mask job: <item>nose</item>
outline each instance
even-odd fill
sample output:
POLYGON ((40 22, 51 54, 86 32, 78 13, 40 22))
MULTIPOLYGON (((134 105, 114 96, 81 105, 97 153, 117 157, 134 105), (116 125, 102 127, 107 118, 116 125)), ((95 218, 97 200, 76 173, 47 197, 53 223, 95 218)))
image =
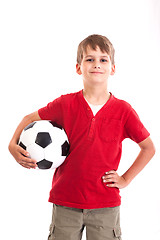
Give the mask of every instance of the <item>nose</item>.
POLYGON ((97 65, 93 68, 97 69, 100 69, 100 65, 97 65))
POLYGON ((100 62, 99 61, 95 61, 94 68, 96 69, 100 69, 101 67, 100 66, 100 62))

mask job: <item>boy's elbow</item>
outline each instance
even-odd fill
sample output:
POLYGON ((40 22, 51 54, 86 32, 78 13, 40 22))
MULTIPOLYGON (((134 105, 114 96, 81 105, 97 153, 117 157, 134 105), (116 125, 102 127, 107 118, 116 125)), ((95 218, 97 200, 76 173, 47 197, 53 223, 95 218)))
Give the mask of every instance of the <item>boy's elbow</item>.
POLYGON ((153 143, 153 146, 151 150, 152 158, 154 156, 156 152, 156 149, 153 143))
POLYGON ((149 136, 148 138, 143 141, 139 143, 139 145, 142 151, 148 152, 147 153, 150 157, 151 159, 155 154, 156 150, 153 142, 149 136))
POLYGON ((148 152, 151 158, 155 155, 156 151, 156 149, 152 141, 151 141, 150 145, 148 147, 148 152))

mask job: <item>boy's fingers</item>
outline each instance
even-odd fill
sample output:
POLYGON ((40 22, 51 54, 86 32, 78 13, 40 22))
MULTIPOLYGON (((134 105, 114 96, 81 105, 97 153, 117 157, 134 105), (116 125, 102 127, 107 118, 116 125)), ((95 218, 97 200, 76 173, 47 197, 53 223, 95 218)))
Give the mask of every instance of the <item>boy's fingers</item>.
POLYGON ((116 171, 112 170, 110 171, 105 173, 105 174, 102 178, 104 183, 105 182, 115 182, 113 183, 117 182, 117 175, 116 171))
POLYGON ((117 187, 117 184, 115 183, 111 184, 108 184, 105 186, 109 187, 113 187, 113 188, 117 187))
POLYGON ((29 168, 36 168, 37 166, 36 161, 31 159, 25 158, 24 160, 24 157, 21 161, 21 162, 18 163, 24 167, 29 168))
POLYGON ((20 165, 25 168, 29 169, 31 168, 27 165, 22 163, 20 165))
POLYGON ((117 175, 117 172, 113 170, 110 171, 105 173, 106 174, 102 177, 108 179, 114 177, 118 176, 117 175))
POLYGON ((19 145, 19 149, 21 156, 20 155, 21 160, 25 162, 26 163, 31 163, 36 164, 37 161, 33 159, 30 158, 30 154, 25 150, 21 147, 19 145))
POLYGON ((20 146, 18 146, 19 148, 19 152, 25 156, 28 157, 30 156, 29 153, 20 146))
POLYGON ((112 170, 104 173, 107 175, 112 174, 114 174, 116 173, 116 171, 112 170))
POLYGON ((19 155, 19 159, 18 157, 17 162, 21 165, 26 168, 36 168, 37 167, 36 160, 32 159, 28 157, 26 157, 20 153, 19 155))
POLYGON ((28 165, 30 167, 36 167, 37 165, 36 164, 36 160, 30 158, 24 157, 26 158, 22 158, 24 159, 22 160, 24 164, 28 165))

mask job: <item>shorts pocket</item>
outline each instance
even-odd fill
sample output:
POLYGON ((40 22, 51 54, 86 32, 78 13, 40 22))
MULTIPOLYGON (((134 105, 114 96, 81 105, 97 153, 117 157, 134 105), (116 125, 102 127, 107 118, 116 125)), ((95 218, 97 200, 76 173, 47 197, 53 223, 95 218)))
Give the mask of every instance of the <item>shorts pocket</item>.
POLYGON ((118 139, 120 132, 120 127, 121 123, 120 120, 114 119, 104 119, 101 126, 100 131, 100 136, 104 141, 108 142, 112 142, 118 140, 118 139))
POLYGON ((122 236, 121 229, 120 227, 117 227, 113 229, 114 237, 120 240, 121 240, 121 234, 122 236))
POLYGON ((52 235, 54 234, 55 226, 56 225, 51 224, 49 229, 49 233, 48 240, 54 240, 56 238, 52 235))

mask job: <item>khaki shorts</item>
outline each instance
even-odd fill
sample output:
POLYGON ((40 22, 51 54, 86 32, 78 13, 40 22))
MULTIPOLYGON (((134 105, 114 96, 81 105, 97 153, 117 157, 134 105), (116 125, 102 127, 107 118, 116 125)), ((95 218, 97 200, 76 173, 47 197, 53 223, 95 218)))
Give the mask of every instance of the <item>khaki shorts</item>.
POLYGON ((82 209, 70 208, 57 205, 53 204, 53 211, 52 222, 50 228, 50 232, 48 240, 81 240, 84 227, 86 227, 86 240, 121 240, 120 217, 120 207, 109 208, 91 209, 82 209))

